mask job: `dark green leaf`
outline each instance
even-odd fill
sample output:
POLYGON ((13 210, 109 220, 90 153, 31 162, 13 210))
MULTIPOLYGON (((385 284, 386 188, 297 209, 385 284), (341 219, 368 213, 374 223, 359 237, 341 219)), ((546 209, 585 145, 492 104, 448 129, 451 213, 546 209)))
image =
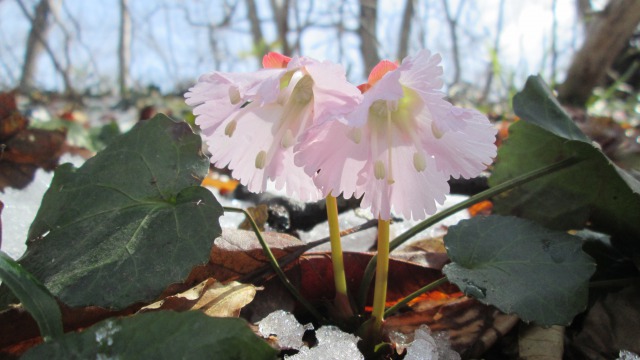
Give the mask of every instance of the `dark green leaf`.
POLYGON ((517 115, 528 122, 537 125, 558 136, 558 137, 590 143, 589 139, 576 125, 562 108, 560 104, 540 76, 530 76, 527 81, 524 89, 514 97, 513 102, 514 109, 517 115))
POLYGON ((63 335, 62 319, 59 307, 55 299, 44 286, 21 266, 5 253, 0 250, 0 278, 17 297, 24 307, 31 315, 37 323, 43 338, 48 341, 49 340, 63 335))
POLYGON ((208 170, 208 161, 201 151, 201 141, 184 122, 175 122, 163 115, 159 115, 114 140, 108 147, 78 169, 69 164, 59 166, 30 230, 28 248, 20 263, 45 285, 59 299, 71 306, 95 305, 112 308, 123 308, 135 302, 153 300, 171 283, 182 281, 194 266, 207 262, 212 242, 221 232, 218 221, 223 209, 208 190, 198 185, 208 170))
POLYGON ((25 353, 21 359, 122 359, 172 359, 245 359, 250 360, 275 359, 275 351, 269 345, 254 334, 243 320, 235 318, 213 318, 197 311, 179 313, 167 311, 140 314, 126 318, 105 320, 81 332, 65 334, 61 339, 35 347, 25 353))
POLYGON ((569 324, 575 315, 586 308, 588 289, 588 281, 595 270, 594 261, 582 251, 580 239, 563 232, 549 230, 532 222, 514 217, 490 216, 461 221, 458 225, 450 227, 444 239, 448 254, 453 262, 442 269, 448 279, 468 295, 473 297, 484 303, 493 305, 506 313, 516 313, 522 320, 535 322, 541 325, 569 324))
POLYGON ((571 157, 580 160, 578 164, 520 187, 494 199, 496 213, 514 215, 534 220, 548 227, 556 229, 582 229, 588 222, 593 229, 614 235, 614 240, 628 248, 639 248, 640 224, 636 217, 640 212, 640 183, 613 163, 581 133, 571 119, 562 109, 539 77, 530 77, 523 91, 514 97, 514 111, 523 119, 510 127, 510 136, 500 149, 493 173, 490 179, 490 185, 494 186, 525 173, 571 157))

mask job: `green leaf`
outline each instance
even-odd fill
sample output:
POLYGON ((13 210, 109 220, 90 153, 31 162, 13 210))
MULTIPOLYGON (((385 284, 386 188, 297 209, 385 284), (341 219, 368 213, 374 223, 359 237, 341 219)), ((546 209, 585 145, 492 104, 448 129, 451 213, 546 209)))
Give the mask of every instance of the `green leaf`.
POLYGON ((558 136, 567 139, 591 143, 590 139, 580 130, 563 109, 546 84, 540 76, 530 76, 527 81, 523 90, 514 97, 513 102, 514 109, 517 115, 529 123, 537 125, 558 136))
POLYGON ((129 132, 113 140, 109 146, 78 169, 67 163, 57 168, 49 190, 45 193, 42 204, 30 229, 28 248, 20 263, 45 285, 53 294, 70 306, 82 306, 93 305, 121 309, 135 302, 148 302, 154 300, 169 284, 182 281, 194 266, 207 262, 213 241, 221 232, 218 219, 224 211, 209 191, 199 185, 208 170, 208 161, 201 151, 201 139, 183 122, 176 122, 161 114, 152 119, 138 125, 129 132))
POLYGON ((455 284, 466 294, 475 298, 484 303, 495 306, 505 313, 516 313, 523 321, 532 321, 542 325, 569 324, 575 315, 586 308, 588 291, 588 281, 595 270, 594 261, 581 250, 581 240, 566 233, 547 229, 530 221, 514 217, 490 216, 488 217, 476 217, 449 228, 444 240, 447 251, 452 263, 445 266, 443 270, 449 281, 455 284))
POLYGON ((275 358, 275 351, 269 345, 254 334, 243 320, 236 318, 212 318, 198 311, 178 313, 169 311, 160 311, 140 314, 126 318, 105 320, 79 333, 68 333, 58 340, 35 347, 26 352, 21 359, 119 359, 123 360, 130 359, 237 359, 258 360, 275 358))
POLYGON ((640 222, 636 220, 640 210, 640 182, 611 162, 578 128, 553 97, 550 91, 539 77, 530 77, 523 91, 514 97, 514 110, 523 120, 511 125, 509 137, 499 150, 493 173, 489 180, 491 187, 528 172, 571 157, 580 160, 578 164, 515 189, 494 199, 496 213, 532 219, 552 229, 581 229, 588 223, 595 230, 613 235, 614 242, 628 249, 640 249, 640 222))
POLYGON ((0 250, 0 278, 9 288, 35 320, 38 325, 42 337, 47 341, 63 335, 62 319, 59 307, 55 299, 43 285, 21 266, 5 253, 0 250))

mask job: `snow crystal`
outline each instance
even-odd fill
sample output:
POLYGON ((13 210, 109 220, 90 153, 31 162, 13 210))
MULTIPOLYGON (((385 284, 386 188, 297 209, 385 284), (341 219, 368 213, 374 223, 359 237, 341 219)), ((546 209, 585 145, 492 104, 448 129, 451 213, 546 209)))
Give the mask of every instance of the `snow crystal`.
POLYGON ((360 339, 356 336, 352 334, 344 332, 335 326, 323 326, 316 331, 316 337, 318 341, 319 345, 325 345, 330 344, 341 341, 350 342, 356 345, 360 339))
POLYGON ((316 331, 316 336, 318 340, 318 345, 312 348, 303 347, 299 353, 295 355, 284 357, 288 360, 351 360, 364 359, 364 357, 357 348, 358 337, 342 331, 338 328, 334 326, 323 326, 316 331))
POLYGON ((460 360, 461 358, 458 353, 451 349, 448 334, 441 332, 432 334, 430 330, 426 325, 423 325, 414 331, 414 339, 406 349, 407 353, 404 359, 407 360, 416 360, 420 359, 431 360, 460 360))
POLYGON ((395 346, 397 354, 403 354, 407 346, 413 341, 413 337, 398 331, 391 331, 388 335, 390 342, 395 346))
POLYGON ((278 343, 281 348, 299 349, 304 345, 302 339, 305 331, 314 328, 310 325, 304 326, 300 324, 292 314, 282 310, 277 310, 267 316, 259 322, 259 331, 263 337, 276 336, 278 343))
MULTIPOLYGON (((48 172, 42 169, 38 169, 34 176, 34 180, 23 189, 5 188, 4 193, 0 193, 0 200, 5 205, 1 215, 2 219, 2 242, 1 246, 2 250, 14 259, 18 259, 26 249, 26 243, 28 231, 31 224, 34 219, 39 208, 44 194, 48 188, 53 176, 53 172, 48 172)), ((60 159, 60 164, 69 162, 78 167, 85 161, 81 157, 65 154, 60 159)))
POLYGON ((318 345, 312 348, 305 346, 302 340, 305 330, 313 330, 313 326, 309 324, 304 326, 299 323, 292 314, 282 310, 277 310, 269 315, 259 322, 259 331, 264 338, 273 335, 277 337, 277 342, 281 348, 298 349, 299 353, 292 356, 286 356, 285 359, 292 360, 351 360, 364 359, 364 357, 357 348, 358 337, 342 331, 338 328, 334 326, 324 326, 316 331, 316 337, 318 341, 318 345))
POLYGON ((619 358, 616 360, 640 360, 640 356, 637 354, 630 351, 625 350, 621 350, 619 353, 619 358))

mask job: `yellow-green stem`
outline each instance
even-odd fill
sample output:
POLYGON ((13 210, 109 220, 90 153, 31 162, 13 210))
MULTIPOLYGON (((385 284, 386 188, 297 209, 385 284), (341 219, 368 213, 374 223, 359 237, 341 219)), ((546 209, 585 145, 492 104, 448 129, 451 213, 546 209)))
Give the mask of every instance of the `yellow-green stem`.
POLYGON ((389 245, 390 235, 389 231, 390 225, 390 220, 379 220, 378 225, 377 261, 372 316, 374 320, 373 330, 378 333, 381 328, 384 317, 384 313, 386 301, 389 261, 389 245))
POLYGON ((347 287, 343 255, 341 244, 340 231, 338 220, 338 215, 337 202, 335 197, 330 195, 326 197, 326 205, 329 228, 332 260, 336 295, 336 299, 342 298, 339 303, 344 303, 344 299, 348 305, 347 287))

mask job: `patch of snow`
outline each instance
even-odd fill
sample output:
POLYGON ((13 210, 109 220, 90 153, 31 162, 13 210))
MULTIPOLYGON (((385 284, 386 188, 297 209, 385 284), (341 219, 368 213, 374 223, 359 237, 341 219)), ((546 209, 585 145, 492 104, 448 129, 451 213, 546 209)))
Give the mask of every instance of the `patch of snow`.
POLYGON ((461 358, 458 353, 451 349, 448 334, 444 332, 431 333, 430 329, 426 325, 422 325, 414 332, 412 341, 407 346, 407 341, 410 336, 396 332, 389 334, 391 341, 396 344, 396 349, 398 353, 402 353, 406 347, 406 353, 405 360, 460 360, 461 358))
POLYGON ((302 338, 306 330, 313 329, 312 325, 302 326, 291 313, 281 310, 277 310, 267 316, 259 322, 259 332, 263 337, 276 336, 280 347, 284 348, 300 350, 304 345, 302 338))
POLYGON ((621 350, 619 353, 619 356, 617 360, 640 360, 640 356, 637 354, 630 351, 625 350, 621 350))
POLYGON ((301 348, 300 352, 292 356, 284 356, 288 360, 356 360, 365 359, 357 347, 358 337, 354 335, 345 332, 334 326, 323 326, 316 331, 316 336, 318 340, 318 345, 312 348, 305 347, 301 348))
MULTIPOLYGON (((0 193, 0 200, 5 205, 1 215, 2 223, 2 240, 1 249, 11 257, 16 260, 23 254, 26 249, 26 245, 28 230, 36 215, 41 203, 43 195, 49 187, 53 176, 53 171, 49 172, 39 168, 34 175, 34 180, 23 189, 5 188, 4 193, 0 193)), ((60 164, 71 162, 76 167, 80 166, 86 161, 82 157, 65 154, 60 158, 60 164)))
POLYGON ((283 348, 300 350, 298 354, 284 357, 288 360, 360 360, 365 358, 356 347, 359 340, 357 336, 345 332, 334 326, 323 326, 316 331, 316 337, 318 341, 318 345, 312 348, 307 347, 302 340, 305 330, 313 330, 313 326, 309 324, 304 326, 299 323, 292 314, 282 310, 277 310, 266 317, 258 323, 260 333, 263 337, 276 336, 278 345, 283 348))

